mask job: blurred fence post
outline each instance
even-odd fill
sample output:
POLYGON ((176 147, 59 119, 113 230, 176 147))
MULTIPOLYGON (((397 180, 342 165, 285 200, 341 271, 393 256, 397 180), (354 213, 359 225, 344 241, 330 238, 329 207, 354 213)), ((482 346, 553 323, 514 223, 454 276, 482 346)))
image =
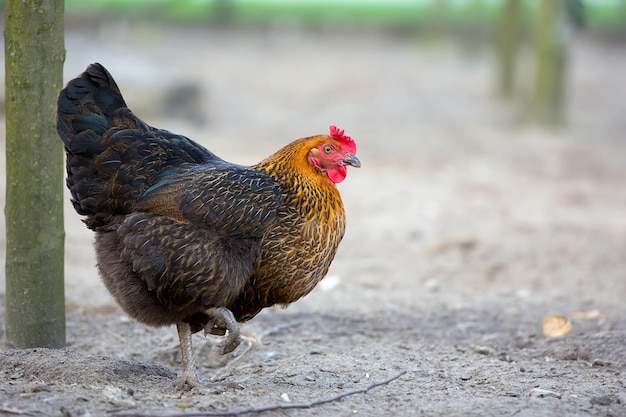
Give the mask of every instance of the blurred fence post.
POLYGON ((6 260, 6 344, 16 348, 39 347, 59 348, 65 345, 63 183, 63 149, 55 131, 56 98, 63 81, 63 64, 65 59, 64 38, 64 0, 41 0, 35 1, 7 0, 5 6, 5 30, 6 140, 7 183, 5 212, 7 241, 6 260))
POLYGON ((505 0, 502 5, 499 21, 499 28, 497 32, 497 62, 498 92, 500 96, 508 98, 512 96, 515 84, 516 62, 519 32, 520 10, 519 0, 505 0))
POLYGON ((212 19, 215 24, 219 26, 227 26, 233 23, 234 17, 234 13, 235 9, 234 0, 213 0, 213 14, 212 19))
POLYGON ((530 112, 532 117, 537 121, 545 124, 554 125, 562 123, 564 119, 564 105, 566 64, 568 45, 570 41, 572 29, 569 24, 567 14, 567 0, 540 0, 534 32, 535 40, 534 46, 535 64, 535 70, 530 112))

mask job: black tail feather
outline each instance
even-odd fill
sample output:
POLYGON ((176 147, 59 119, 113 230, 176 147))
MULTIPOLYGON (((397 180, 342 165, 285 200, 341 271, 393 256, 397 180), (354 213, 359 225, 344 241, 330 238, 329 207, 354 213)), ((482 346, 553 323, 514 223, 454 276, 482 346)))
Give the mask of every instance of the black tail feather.
POLYGON ((72 195, 72 202, 77 212, 88 217, 86 221, 89 227, 96 229, 105 226, 115 214, 129 214, 143 192, 153 185, 160 173, 183 164, 198 164, 218 158, 203 147, 185 137, 151 127, 138 118, 128 109, 117 85, 106 69, 101 64, 92 64, 77 78, 72 81, 59 93, 57 115, 57 131, 64 144, 66 151, 67 185, 72 195))

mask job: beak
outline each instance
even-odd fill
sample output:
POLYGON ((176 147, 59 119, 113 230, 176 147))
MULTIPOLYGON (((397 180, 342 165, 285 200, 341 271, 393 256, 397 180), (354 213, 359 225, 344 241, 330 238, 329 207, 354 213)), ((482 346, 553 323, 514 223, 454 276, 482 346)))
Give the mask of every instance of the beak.
POLYGON ((346 158, 342 159, 343 163, 354 167, 359 168, 361 167, 361 162, 356 156, 348 154, 347 153, 346 158))

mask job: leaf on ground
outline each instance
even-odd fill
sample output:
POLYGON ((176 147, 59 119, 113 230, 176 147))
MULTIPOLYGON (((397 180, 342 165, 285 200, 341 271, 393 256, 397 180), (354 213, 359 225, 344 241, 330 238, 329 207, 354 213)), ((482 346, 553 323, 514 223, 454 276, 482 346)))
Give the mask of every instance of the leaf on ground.
POLYGON ((549 338, 555 338, 562 337, 568 334, 571 330, 571 322, 566 318, 562 316, 549 316, 544 320, 542 333, 544 337, 549 338))

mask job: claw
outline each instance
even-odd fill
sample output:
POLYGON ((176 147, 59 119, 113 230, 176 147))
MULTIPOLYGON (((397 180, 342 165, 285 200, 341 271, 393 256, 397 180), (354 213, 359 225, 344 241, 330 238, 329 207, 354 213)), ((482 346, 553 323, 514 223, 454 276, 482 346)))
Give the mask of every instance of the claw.
POLYGON ((231 311, 223 306, 209 309, 205 312, 209 318, 208 322, 205 326, 205 334, 210 334, 224 336, 225 334, 225 338, 220 345, 223 349, 223 354, 230 353, 238 347, 241 341, 241 336, 239 326, 231 311))

